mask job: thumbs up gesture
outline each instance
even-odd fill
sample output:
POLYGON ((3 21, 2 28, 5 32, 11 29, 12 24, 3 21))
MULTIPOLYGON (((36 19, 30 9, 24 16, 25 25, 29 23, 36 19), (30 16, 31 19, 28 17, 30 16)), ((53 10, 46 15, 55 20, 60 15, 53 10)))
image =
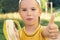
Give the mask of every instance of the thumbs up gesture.
POLYGON ((54 22, 55 17, 54 13, 51 17, 50 21, 46 28, 45 27, 45 32, 47 36, 52 39, 56 39, 58 36, 58 30, 59 32, 58 27, 54 22), (46 32, 47 32, 48 33, 46 33, 46 32))

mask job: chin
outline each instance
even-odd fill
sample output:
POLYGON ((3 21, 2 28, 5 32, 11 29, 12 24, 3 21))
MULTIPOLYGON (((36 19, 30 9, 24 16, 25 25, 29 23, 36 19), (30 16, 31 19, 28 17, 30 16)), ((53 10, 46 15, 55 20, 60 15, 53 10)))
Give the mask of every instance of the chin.
POLYGON ((33 23, 26 23, 26 25, 30 25, 31 26, 35 24, 33 23))
POLYGON ((33 21, 26 21, 25 24, 28 25, 34 25, 36 23, 33 21))

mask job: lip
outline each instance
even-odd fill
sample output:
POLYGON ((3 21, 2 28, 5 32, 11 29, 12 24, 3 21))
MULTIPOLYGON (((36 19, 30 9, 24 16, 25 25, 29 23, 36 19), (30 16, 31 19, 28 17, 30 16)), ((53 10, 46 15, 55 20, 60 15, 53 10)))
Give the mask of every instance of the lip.
POLYGON ((27 18, 28 21, 31 21, 33 19, 31 18, 27 18))

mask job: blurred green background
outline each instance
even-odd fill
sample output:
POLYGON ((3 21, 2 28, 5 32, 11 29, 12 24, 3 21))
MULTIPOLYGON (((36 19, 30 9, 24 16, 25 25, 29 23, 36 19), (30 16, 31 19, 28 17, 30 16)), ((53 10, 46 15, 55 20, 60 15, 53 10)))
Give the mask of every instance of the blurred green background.
MULTIPOLYGON (((18 7, 19 3, 19 0, 0 0, 0 40, 6 40, 3 33, 3 25, 5 20, 9 19, 16 20, 20 23, 21 27, 25 26, 24 25, 23 21, 22 21, 20 16, 18 12, 19 5, 18 7)), ((58 26, 60 30, 60 0, 56 1, 58 0, 41 0, 41 3, 42 13, 40 21, 40 24, 44 26, 48 25, 48 24, 50 20, 51 15, 50 12, 50 6, 49 2, 53 2, 53 13, 57 14, 56 15, 54 23, 55 22, 58 26), (46 6, 45 5, 46 2, 48 2, 47 6, 48 4, 48 13, 46 15, 45 10, 46 6)))

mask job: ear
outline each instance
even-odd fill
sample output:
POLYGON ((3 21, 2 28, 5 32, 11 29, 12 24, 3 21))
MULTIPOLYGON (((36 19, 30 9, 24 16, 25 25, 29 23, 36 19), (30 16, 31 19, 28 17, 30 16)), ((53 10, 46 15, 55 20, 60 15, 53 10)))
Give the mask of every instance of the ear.
POLYGON ((20 10, 19 9, 18 12, 20 16, 21 14, 20 10))
POLYGON ((20 10, 18 10, 19 15, 20 17, 20 10))
POLYGON ((22 11, 18 10, 19 15, 21 20, 22 20, 22 17, 21 12, 22 11))
POLYGON ((39 9, 39 17, 42 13, 42 9, 39 9))

